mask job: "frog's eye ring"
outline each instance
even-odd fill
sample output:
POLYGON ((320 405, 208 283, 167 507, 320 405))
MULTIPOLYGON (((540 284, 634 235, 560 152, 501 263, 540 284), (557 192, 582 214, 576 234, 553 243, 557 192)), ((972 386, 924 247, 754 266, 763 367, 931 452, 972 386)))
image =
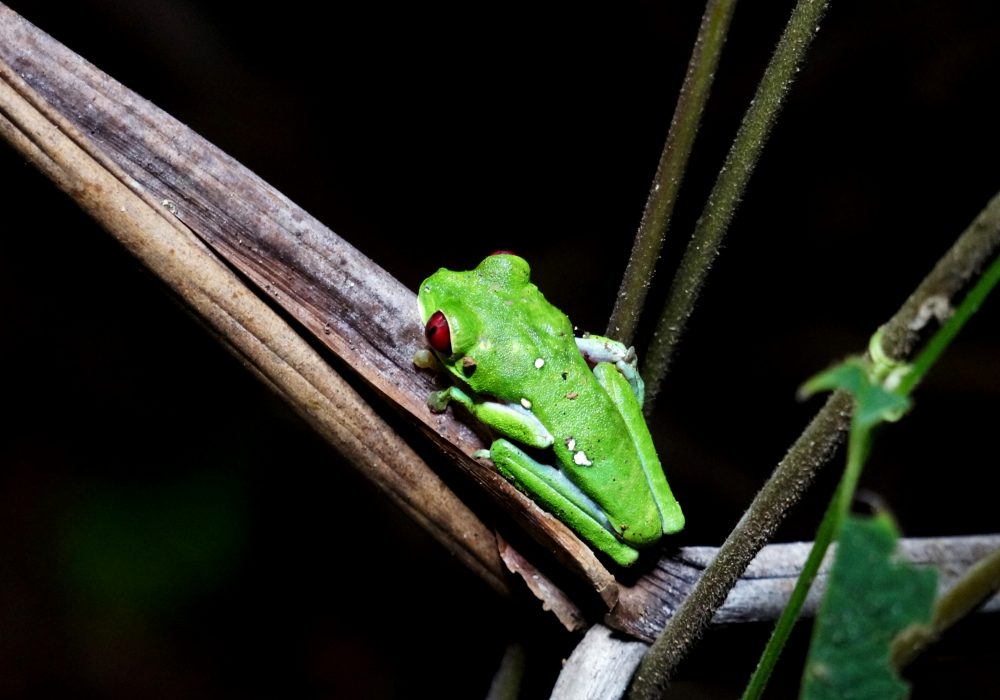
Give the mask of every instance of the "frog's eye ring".
POLYGON ((425 336, 433 349, 444 355, 451 355, 452 351, 450 327, 444 314, 439 309, 431 315, 426 324, 424 330, 425 336))
POLYGON ((514 251, 506 249, 499 249, 495 250, 489 254, 490 256, 503 255, 518 255, 514 251))

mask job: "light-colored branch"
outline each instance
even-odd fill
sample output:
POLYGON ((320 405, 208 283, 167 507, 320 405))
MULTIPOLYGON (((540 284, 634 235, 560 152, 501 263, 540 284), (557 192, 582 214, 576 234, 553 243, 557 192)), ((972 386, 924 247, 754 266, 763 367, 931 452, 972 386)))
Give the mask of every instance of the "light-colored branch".
POLYGON ((619 635, 604 625, 594 625, 585 635, 564 665, 549 700, 615 700, 623 695, 634 671, 647 649, 647 644, 619 635))
MULTIPOLYGON (((628 636, 617 635, 607 627, 595 624, 580 642, 564 666, 551 696, 552 700, 615 700, 623 696, 630 677, 648 646, 628 636)), ((996 595, 998 583, 995 560, 991 569, 988 564, 1000 549, 1000 534, 968 537, 901 539, 898 550, 900 558, 922 567, 933 567, 939 571, 938 587, 941 594, 938 605, 953 598, 957 589, 972 586, 977 588, 979 601, 985 594, 989 599, 977 610, 987 613, 1000 613, 1000 596, 996 595)), ((776 620, 788 602, 789 595, 813 543, 800 542, 770 545, 762 549, 738 581, 712 620, 712 624, 727 625, 776 620)), ((669 591, 669 598, 642 618, 634 618, 629 634, 650 641, 673 609, 681 602, 718 552, 716 547, 690 547, 681 549, 674 557, 661 563, 657 573, 657 585, 669 591)), ((826 585, 834 550, 829 551, 802 611, 807 618, 815 615, 826 585)))
MULTIPOLYGON (((711 624, 732 624, 776 620, 783 610, 811 547, 811 542, 770 544, 761 550, 746 568, 713 616, 711 624)), ((656 599, 656 605, 648 608, 644 616, 630 615, 619 618, 614 611, 606 617, 606 623, 618 630, 648 641, 654 639, 718 555, 719 547, 684 547, 671 557, 660 562, 656 570, 642 585, 667 591, 656 599)), ((928 538, 906 538, 899 540, 900 557, 920 566, 933 566, 940 569, 939 590, 948 590, 978 562, 1000 547, 1000 534, 960 537, 928 538)), ((803 608, 803 616, 813 616, 824 589, 834 545, 825 558, 803 608)), ((984 609, 991 612, 1000 612, 1000 599, 995 599, 984 609)), ((625 590, 622 596, 622 605, 628 605, 635 590, 625 590)))

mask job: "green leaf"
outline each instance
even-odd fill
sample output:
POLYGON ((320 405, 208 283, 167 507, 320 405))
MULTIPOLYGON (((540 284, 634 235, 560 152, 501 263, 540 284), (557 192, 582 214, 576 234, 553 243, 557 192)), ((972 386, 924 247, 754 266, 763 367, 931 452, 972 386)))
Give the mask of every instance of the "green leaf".
POLYGON ((890 644, 897 633, 910 625, 928 623, 936 590, 937 572, 930 569, 920 570, 907 563, 892 560, 899 534, 890 516, 882 514, 871 518, 848 517, 843 523, 836 557, 817 621, 803 679, 801 698, 805 700, 828 700, 850 698, 857 700, 884 700, 906 697, 909 688, 890 664, 890 644))
POLYGON ((910 408, 910 401, 906 396, 887 389, 873 376, 874 372, 869 364, 859 357, 852 357, 839 364, 811 378, 801 387, 799 392, 802 397, 809 396, 820 391, 841 389, 853 395, 855 399, 855 419, 860 427, 868 428, 882 422, 895 422, 910 408))

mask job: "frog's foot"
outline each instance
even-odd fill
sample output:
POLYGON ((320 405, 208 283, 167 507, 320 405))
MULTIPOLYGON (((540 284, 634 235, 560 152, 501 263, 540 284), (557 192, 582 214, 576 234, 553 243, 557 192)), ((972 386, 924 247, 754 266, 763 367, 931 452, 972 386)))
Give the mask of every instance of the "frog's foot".
POLYGON ((613 364, 628 382, 640 406, 644 403, 644 382, 637 369, 638 362, 634 347, 627 347, 622 343, 606 337, 588 334, 581 338, 575 338, 578 349, 591 366, 603 363, 613 364))
POLYGON ((437 413, 441 413, 445 411, 450 401, 454 398, 452 394, 452 388, 434 392, 427 397, 427 405, 432 412, 437 413))
POLYGON ((594 548, 607 554, 620 565, 629 566, 639 558, 637 550, 619 540, 613 532, 611 524, 602 509, 565 476, 561 470, 538 461, 510 442, 504 439, 498 439, 493 444, 489 453, 499 472, 538 502, 548 511, 571 528, 594 548))

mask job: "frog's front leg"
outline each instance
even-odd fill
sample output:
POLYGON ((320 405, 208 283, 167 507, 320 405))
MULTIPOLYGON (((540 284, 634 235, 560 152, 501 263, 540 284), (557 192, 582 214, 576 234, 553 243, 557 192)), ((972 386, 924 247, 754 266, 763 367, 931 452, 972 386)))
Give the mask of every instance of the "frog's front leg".
POLYGON ((592 365, 597 365, 603 362, 613 364, 628 382, 641 408, 644 402, 644 382, 637 369, 637 358, 634 347, 627 347, 622 343, 606 337, 588 334, 583 337, 575 339, 577 347, 586 360, 592 365))
POLYGON ((432 393, 428 399, 428 405, 433 412, 443 412, 451 400, 461 405, 478 420, 506 436, 528 446, 539 448, 547 448, 553 444, 554 438, 545 426, 528 409, 516 404, 509 404, 492 401, 476 401, 458 387, 452 386, 447 389, 432 393))

